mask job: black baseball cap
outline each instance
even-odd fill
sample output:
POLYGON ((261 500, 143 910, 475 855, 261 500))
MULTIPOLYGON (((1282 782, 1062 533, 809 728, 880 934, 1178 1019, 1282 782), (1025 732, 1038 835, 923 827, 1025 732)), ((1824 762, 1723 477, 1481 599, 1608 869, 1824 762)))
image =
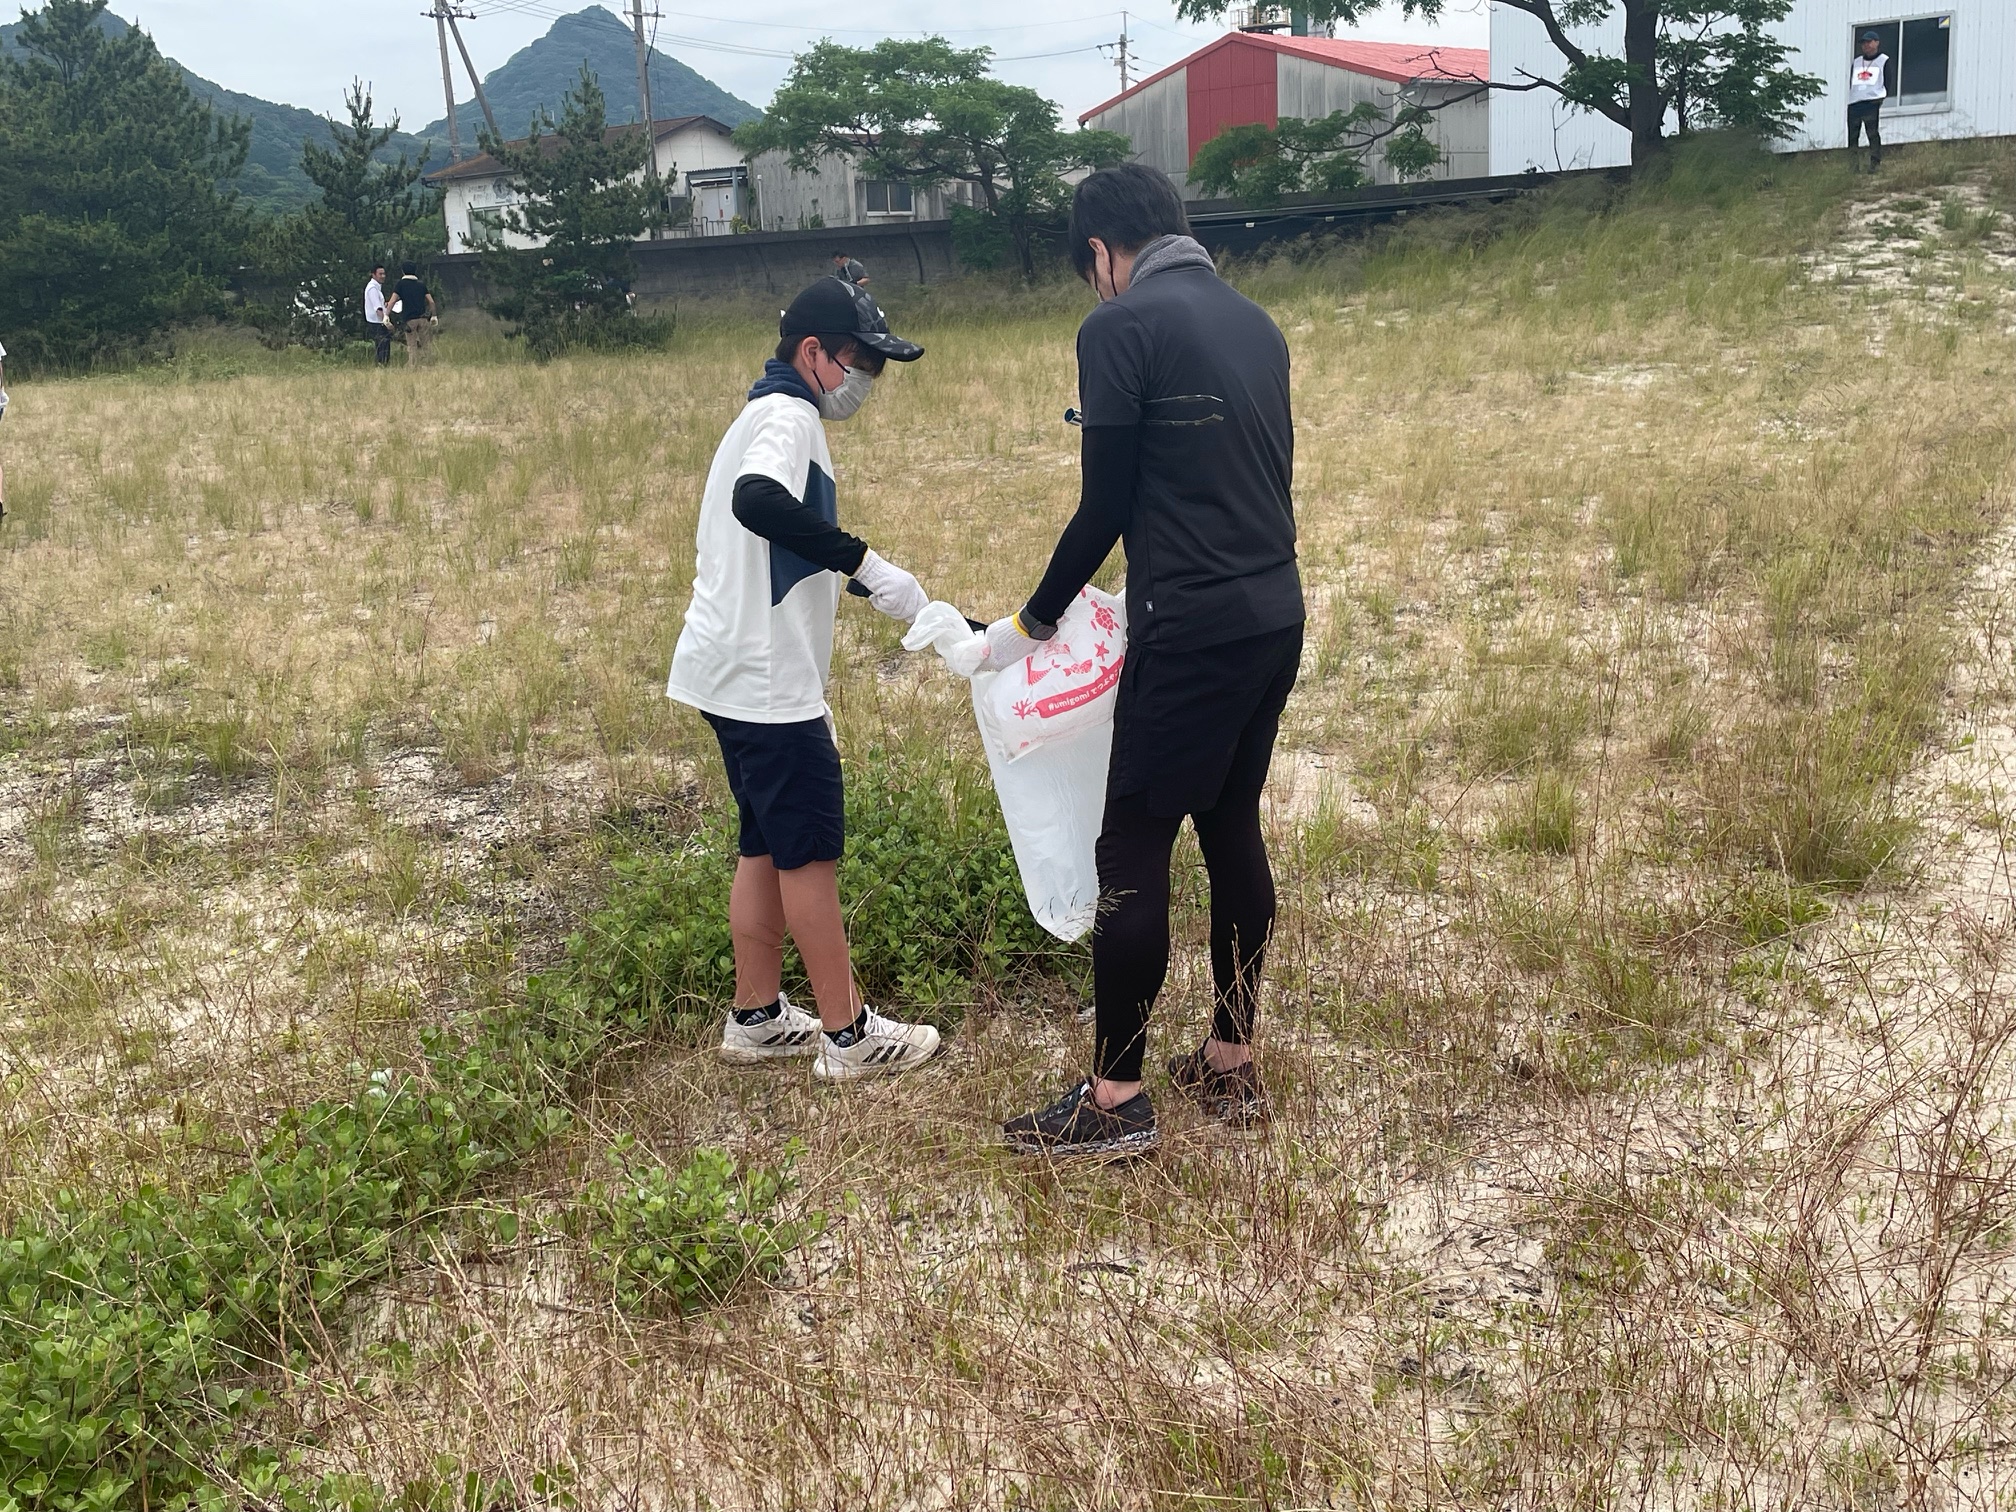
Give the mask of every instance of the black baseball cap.
POLYGON ((791 340, 811 336, 838 341, 851 340, 894 361, 910 362, 922 357, 924 348, 891 334, 886 318, 872 295, 842 279, 828 276, 814 281, 796 296, 780 318, 780 335, 791 340))
POLYGON ((1881 38, 1879 33, 1873 30, 1865 30, 1860 35, 1859 40, 1864 43, 1873 41, 1880 42, 1881 38))

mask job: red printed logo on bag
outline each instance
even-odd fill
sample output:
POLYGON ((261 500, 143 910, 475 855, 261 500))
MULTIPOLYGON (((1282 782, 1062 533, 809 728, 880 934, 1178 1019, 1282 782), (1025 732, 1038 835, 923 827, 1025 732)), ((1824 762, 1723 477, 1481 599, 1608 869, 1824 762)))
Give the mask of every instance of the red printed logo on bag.
MULTIPOLYGON (((1117 684, 1125 657, 1104 668, 1096 679, 1079 687, 1035 701, 1031 710, 1037 718, 1051 718, 1090 703, 1117 684)), ((1021 717, 1029 717, 1018 703, 1016 711, 1021 717)), ((1084 670, 1089 670, 1092 664, 1088 662, 1082 665, 1084 670)))

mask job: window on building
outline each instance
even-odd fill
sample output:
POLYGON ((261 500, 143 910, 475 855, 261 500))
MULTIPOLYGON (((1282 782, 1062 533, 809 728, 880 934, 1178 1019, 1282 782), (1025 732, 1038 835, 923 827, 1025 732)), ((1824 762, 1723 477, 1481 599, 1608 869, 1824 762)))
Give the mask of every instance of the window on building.
POLYGON ((889 181, 869 180, 864 182, 866 213, 870 215, 914 216, 913 187, 907 183, 889 181))
POLYGON ((1889 100, 1899 107, 1936 107, 1950 105, 1954 15, 1949 12, 1865 22, 1853 26, 1850 37, 1857 40, 1865 30, 1877 32, 1882 51, 1890 57, 1889 100))
POLYGON ((475 246, 501 245, 503 240, 505 208, 500 206, 470 208, 469 215, 468 243, 475 246))

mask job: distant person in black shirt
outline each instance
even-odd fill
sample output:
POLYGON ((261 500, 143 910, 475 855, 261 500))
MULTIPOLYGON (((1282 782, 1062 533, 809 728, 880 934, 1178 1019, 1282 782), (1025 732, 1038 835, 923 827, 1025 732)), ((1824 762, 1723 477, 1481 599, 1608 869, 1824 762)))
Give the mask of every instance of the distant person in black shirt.
POLYGON ((438 321, 438 310, 433 296, 419 276, 416 263, 407 260, 402 266, 402 275, 395 287, 394 294, 409 367, 417 365, 431 356, 431 344, 438 321))
POLYGON ((1258 811, 1280 718, 1298 672, 1304 617, 1291 493, 1293 443, 1287 343, 1268 314, 1219 279, 1209 254, 1191 237, 1181 199, 1166 175, 1138 163, 1095 172, 1076 189, 1067 242, 1074 264, 1102 300, 1078 332, 1082 497, 1026 607, 988 628, 989 662, 1009 667, 1043 641, 1117 541, 1125 541, 1129 641, 1119 690, 1098 863, 1101 900, 1093 937, 1096 1046, 1092 1073, 1051 1106, 1008 1121, 1003 1134, 1012 1149, 1055 1156, 1121 1154, 1151 1149, 1159 1138, 1142 1071, 1148 1014, 1167 974, 1171 851, 1185 815, 1192 819, 1209 875, 1216 1010, 1210 1038, 1168 1066, 1173 1084, 1222 1120, 1245 1125, 1265 1119, 1267 1107, 1250 1051, 1258 979, 1276 902, 1258 811))

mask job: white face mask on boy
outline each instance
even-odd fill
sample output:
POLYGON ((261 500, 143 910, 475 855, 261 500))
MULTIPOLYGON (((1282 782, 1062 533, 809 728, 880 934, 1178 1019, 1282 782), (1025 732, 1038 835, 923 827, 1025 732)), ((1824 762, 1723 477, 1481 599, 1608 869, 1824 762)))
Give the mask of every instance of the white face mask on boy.
POLYGON ((859 410, 872 389, 874 378, 864 369, 848 367, 843 369, 846 375, 842 384, 835 389, 823 392, 818 396, 817 407, 822 418, 834 421, 848 420, 859 410))

